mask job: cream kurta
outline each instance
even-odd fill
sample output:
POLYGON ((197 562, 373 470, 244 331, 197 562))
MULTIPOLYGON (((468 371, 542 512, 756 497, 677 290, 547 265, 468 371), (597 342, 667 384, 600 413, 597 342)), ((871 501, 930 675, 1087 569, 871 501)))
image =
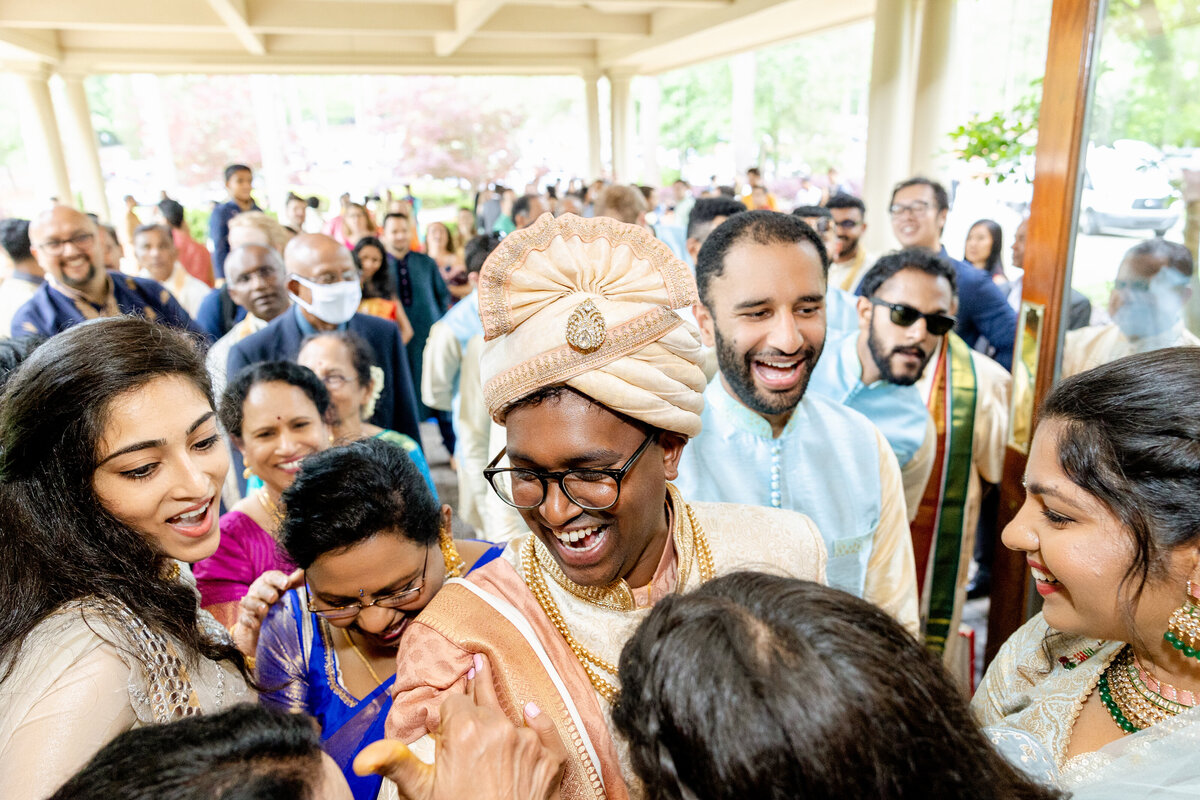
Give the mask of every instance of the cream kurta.
POLYGON ((509 537, 494 539, 488 538, 484 509, 487 496, 491 491, 482 473, 494 454, 488 450, 492 423, 484 400, 480 375, 480 360, 484 345, 482 335, 471 336, 464 347, 450 326, 439 320, 431 329, 425 347, 420 389, 423 402, 429 407, 453 412, 453 420, 457 443, 455 450, 458 484, 458 515, 490 541, 507 541, 509 537))
MULTIPOLYGON (((129 729, 178 718, 179 705, 155 699, 167 681, 162 664, 146 662, 145 638, 112 618, 94 602, 72 602, 39 624, 23 642, 12 673, 0 685, 0 767, 6 800, 38 800, 54 792, 112 738, 129 729)), ((214 713, 254 697, 232 665, 200 659, 199 663, 185 667, 201 713, 214 713)), ((207 612, 200 612, 202 626, 211 636, 228 635, 207 612)), ((149 657, 161 662, 164 654, 154 652, 149 657)))
POLYGON ((875 260, 866 253, 860 240, 855 258, 845 262, 835 262, 830 264, 827 281, 829 286, 851 293, 855 292, 861 280, 875 260))
MULTIPOLYGON (((180 263, 176 262, 173 271, 166 281, 160 282, 175 298, 178 302, 191 317, 195 317, 201 304, 207 295, 213 291, 208 285, 188 273, 180 263)), ((138 273, 140 277, 157 280, 148 270, 143 269, 138 273)))
MULTIPOLYGON (((990 358, 972 350, 971 357, 976 377, 976 397, 972 443, 972 460, 963 519, 962 545, 960 556, 953 616, 949 630, 953 634, 960 626, 970 566, 973 556, 983 488, 982 481, 998 484, 1002 477, 1009 416, 1009 406, 1012 378, 1006 370, 990 358)), ((944 653, 944 661, 955 675, 965 674, 970 655, 961 637, 950 635, 944 653)), ((917 384, 928 405, 932 388, 932 380, 937 371, 932 361, 917 384)))
POLYGON ((1122 357, 1174 346, 1200 346, 1200 338, 1188 331, 1179 323, 1168 331, 1157 336, 1138 340, 1129 340, 1115 324, 1091 326, 1068 332, 1064 342, 1061 377, 1066 378, 1089 370, 1122 357))
MULTIPOLYGON (((825 545, 812 522, 798 512, 728 504, 690 503, 695 517, 708 542, 717 576, 740 570, 760 570, 824 583, 826 559, 825 545)), ((463 691, 473 655, 418 618, 406 631, 399 657, 393 704, 387 723, 387 736, 412 743, 438 727, 438 709, 447 692, 463 691)), ((536 631, 563 682, 567 685, 602 762, 615 745, 620 775, 628 782, 632 775, 624 745, 612 735, 608 703, 592 688, 578 662, 521 581, 524 577, 521 555, 528 534, 510 543, 502 558, 472 573, 466 582, 489 586, 505 586, 505 580, 488 580, 491 573, 517 574, 504 599, 514 606, 536 631)), ((549 578, 545 582, 569 629, 579 642, 605 661, 616 664, 625 643, 649 612, 649 607, 623 611, 602 607, 580 598, 549 578)), ((702 583, 695 559, 679 556, 674 564, 660 565, 658 576, 669 576, 676 565, 683 571, 682 586, 671 586, 675 592, 693 589, 702 583)), ((623 796, 625 792, 609 784, 604 792, 610 796, 623 796)), ((520 684, 525 682, 521 676, 507 675, 506 679, 520 684)), ((629 786, 630 795, 638 796, 637 788, 629 786)))

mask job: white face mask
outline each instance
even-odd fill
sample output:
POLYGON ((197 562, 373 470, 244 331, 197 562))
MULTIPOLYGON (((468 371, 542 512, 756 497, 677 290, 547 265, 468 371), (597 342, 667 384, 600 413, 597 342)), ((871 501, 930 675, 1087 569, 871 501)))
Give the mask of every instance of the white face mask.
POLYGON ((332 284, 318 284, 293 274, 291 278, 309 289, 312 297, 311 303, 304 300, 295 294, 289 292, 292 298, 299 306, 326 323, 337 325, 347 322, 355 314, 362 299, 361 287, 358 281, 345 281, 332 284))

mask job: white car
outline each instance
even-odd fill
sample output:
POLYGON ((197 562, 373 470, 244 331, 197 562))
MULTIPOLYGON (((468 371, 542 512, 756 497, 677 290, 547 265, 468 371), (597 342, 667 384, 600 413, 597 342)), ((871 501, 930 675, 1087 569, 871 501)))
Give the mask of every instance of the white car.
POLYGON ((1179 194, 1170 183, 1161 152, 1143 142, 1119 141, 1113 147, 1089 145, 1080 204, 1079 225, 1085 234, 1097 234, 1103 229, 1152 230, 1156 236, 1162 236, 1179 222, 1180 214, 1178 202, 1179 194))

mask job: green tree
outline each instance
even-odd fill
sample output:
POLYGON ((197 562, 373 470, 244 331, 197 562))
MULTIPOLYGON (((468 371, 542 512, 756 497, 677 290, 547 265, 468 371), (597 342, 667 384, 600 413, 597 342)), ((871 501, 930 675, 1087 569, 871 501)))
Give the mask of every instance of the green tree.
POLYGON ((661 96, 659 116, 659 140, 661 145, 680 154, 682 164, 697 156, 711 155, 719 143, 727 142, 732 125, 731 107, 732 79, 728 60, 723 59, 663 74, 659 79, 661 96))

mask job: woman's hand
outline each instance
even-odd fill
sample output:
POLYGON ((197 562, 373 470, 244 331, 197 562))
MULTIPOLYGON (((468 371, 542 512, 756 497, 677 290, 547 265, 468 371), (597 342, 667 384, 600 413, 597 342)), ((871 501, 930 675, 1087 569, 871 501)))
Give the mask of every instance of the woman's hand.
POLYGON ((271 570, 264 573, 255 580, 239 603, 237 620, 230 632, 236 645, 243 655, 253 658, 256 654, 258 638, 262 622, 270 609, 285 592, 300 585, 305 581, 303 570, 298 569, 289 575, 277 570, 271 570))
POLYGON ((467 695, 452 695, 440 708, 441 724, 433 737, 436 742, 436 759, 433 765, 423 763, 402 742, 387 740, 370 744, 354 759, 356 774, 380 774, 396 783, 401 796, 413 800, 457 800, 468 797, 474 800, 554 800, 558 795, 567 753, 552 721, 531 702, 524 708, 525 727, 515 727, 500 710, 488 659, 476 654, 467 695))

